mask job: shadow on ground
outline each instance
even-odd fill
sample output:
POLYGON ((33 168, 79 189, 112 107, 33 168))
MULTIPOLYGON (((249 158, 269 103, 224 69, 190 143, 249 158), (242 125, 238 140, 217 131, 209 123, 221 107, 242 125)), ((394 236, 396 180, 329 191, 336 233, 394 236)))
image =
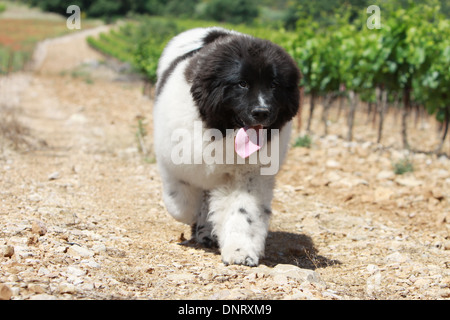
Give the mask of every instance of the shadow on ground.
POLYGON ((318 254, 318 250, 316 249, 312 240, 308 235, 278 231, 270 231, 267 238, 266 243, 265 257, 260 262, 270 267, 274 267, 278 264, 291 264, 304 269, 310 269, 314 270, 318 268, 322 268, 334 265, 341 264, 341 262, 337 260, 327 258, 318 254))
MULTIPOLYGON (((265 257, 260 260, 260 263, 269 267, 274 267, 279 264, 291 264, 303 269, 309 269, 314 270, 318 268, 324 268, 329 266, 341 264, 341 262, 337 260, 327 258, 318 254, 311 237, 306 235, 279 231, 269 231, 269 232, 266 242, 265 257)), ((181 245, 209 252, 220 255, 220 252, 218 248, 207 248, 200 245, 193 238, 179 243, 181 245)))

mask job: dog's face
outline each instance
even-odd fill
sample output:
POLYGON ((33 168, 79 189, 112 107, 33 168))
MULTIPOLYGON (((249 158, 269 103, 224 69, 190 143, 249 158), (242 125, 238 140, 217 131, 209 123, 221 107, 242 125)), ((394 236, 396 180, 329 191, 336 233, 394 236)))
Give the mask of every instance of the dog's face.
POLYGON ((236 129, 246 127, 263 127, 269 129, 279 129, 296 115, 299 107, 299 89, 300 73, 293 59, 280 47, 268 41, 245 36, 231 35, 219 39, 209 44, 196 56, 192 60, 186 71, 186 76, 191 85, 191 93, 198 107, 202 119, 208 127, 218 129, 225 134, 226 129, 236 129))

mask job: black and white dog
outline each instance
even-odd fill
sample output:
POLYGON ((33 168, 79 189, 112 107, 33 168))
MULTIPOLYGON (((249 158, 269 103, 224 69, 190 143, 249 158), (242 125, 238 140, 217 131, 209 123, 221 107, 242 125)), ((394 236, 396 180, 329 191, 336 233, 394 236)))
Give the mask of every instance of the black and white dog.
POLYGON ((268 41, 225 29, 215 27, 189 30, 177 36, 169 42, 159 61, 154 112, 154 144, 157 162, 163 183, 163 198, 168 211, 176 220, 193 226, 193 234, 197 241, 207 246, 219 245, 224 264, 238 264, 256 266, 263 255, 270 217, 275 175, 286 154, 290 137, 291 123, 299 108, 299 89, 300 73, 293 59, 280 47, 268 41), (273 170, 269 170, 274 164, 278 167, 273 170))

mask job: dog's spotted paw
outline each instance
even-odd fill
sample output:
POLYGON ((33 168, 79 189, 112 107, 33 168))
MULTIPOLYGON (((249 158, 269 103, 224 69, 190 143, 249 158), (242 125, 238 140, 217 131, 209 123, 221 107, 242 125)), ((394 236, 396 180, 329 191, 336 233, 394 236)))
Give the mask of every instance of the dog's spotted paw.
POLYGON ((222 250, 222 260, 225 265, 229 265, 233 264, 238 265, 243 265, 251 267, 255 267, 259 265, 259 260, 258 256, 254 253, 249 252, 246 250, 239 248, 235 249, 228 249, 222 250))

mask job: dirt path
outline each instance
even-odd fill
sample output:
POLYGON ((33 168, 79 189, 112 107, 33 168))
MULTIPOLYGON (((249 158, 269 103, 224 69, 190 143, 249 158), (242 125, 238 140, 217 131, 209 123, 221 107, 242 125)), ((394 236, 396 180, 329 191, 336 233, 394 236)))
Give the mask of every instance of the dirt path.
MULTIPOLYGON (((299 148, 291 150, 289 158, 278 180, 273 206, 274 212, 265 257, 259 267, 223 266, 217 251, 205 250, 186 240, 190 238, 190 228, 176 222, 167 215, 161 200, 161 183, 154 164, 144 159, 137 138, 139 118, 151 134, 152 101, 142 95, 142 83, 126 75, 117 73, 105 59, 86 45, 86 32, 47 42, 40 50, 41 58, 33 74, 20 75, 20 120, 29 130, 34 142, 32 150, 17 152, 7 148, 0 149, 0 287, 1 297, 16 299, 381 299, 450 299, 450 160, 421 155, 410 156, 416 168, 412 175, 394 176, 391 162, 403 157, 403 153, 394 149, 383 149, 372 143, 347 143, 335 136, 315 138, 311 149, 299 148)), ((145 145, 151 150, 150 134, 145 141, 145 145)), ((7 85, 14 86, 14 80, 9 79, 7 85)))

